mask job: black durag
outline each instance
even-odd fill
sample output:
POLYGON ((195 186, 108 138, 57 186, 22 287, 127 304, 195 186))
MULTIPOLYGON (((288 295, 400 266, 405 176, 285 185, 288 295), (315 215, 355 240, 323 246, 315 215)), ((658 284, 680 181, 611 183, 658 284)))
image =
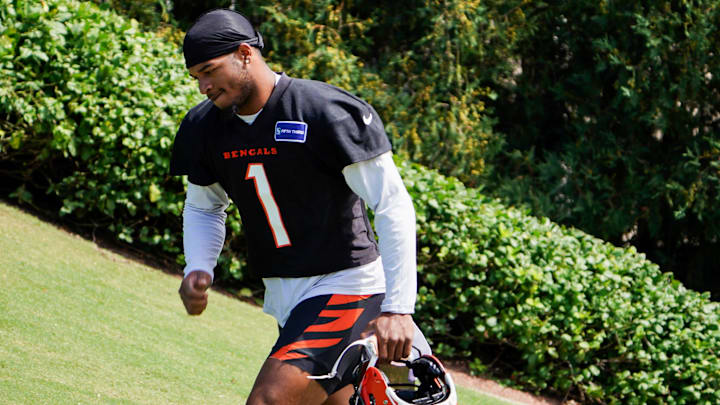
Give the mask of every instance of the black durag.
POLYGON ((209 60, 235 51, 240 44, 246 43, 259 49, 264 47, 262 36, 253 27, 246 17, 239 13, 228 9, 218 9, 206 13, 199 17, 186 34, 183 43, 183 51, 187 68, 209 60))

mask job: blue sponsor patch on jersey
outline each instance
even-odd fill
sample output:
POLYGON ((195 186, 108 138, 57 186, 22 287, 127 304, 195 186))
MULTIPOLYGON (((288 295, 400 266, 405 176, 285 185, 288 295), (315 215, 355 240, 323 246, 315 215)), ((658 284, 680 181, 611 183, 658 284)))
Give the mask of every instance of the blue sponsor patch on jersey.
POLYGON ((293 121, 277 121, 275 128, 275 141, 296 142, 304 143, 306 140, 308 130, 308 126, 305 122, 293 121))

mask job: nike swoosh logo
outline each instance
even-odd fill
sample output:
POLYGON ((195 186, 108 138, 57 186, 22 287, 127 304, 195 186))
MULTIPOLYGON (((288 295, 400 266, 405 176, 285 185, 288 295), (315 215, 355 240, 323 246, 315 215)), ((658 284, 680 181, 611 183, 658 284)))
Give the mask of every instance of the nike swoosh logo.
POLYGON ((370 125, 373 119, 372 113, 367 116, 363 115, 363 121, 365 124, 366 125, 370 125))

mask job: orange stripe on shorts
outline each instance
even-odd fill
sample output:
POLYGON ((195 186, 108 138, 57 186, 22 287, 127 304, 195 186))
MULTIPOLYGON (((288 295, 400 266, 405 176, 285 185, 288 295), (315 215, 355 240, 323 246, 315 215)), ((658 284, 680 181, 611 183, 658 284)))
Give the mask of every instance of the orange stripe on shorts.
POLYGON ((286 360, 303 358, 308 356, 302 353, 288 353, 291 351, 306 348, 325 348, 333 346, 339 343, 343 338, 333 338, 331 339, 314 339, 298 341, 294 342, 283 347, 270 356, 279 360, 286 360))
POLYGON ((335 320, 326 323, 318 324, 314 324, 305 329, 305 332, 332 332, 341 331, 349 329, 353 326, 364 310, 364 308, 354 308, 356 309, 332 310, 328 310, 326 309, 320 312, 319 317, 336 318, 335 320))
POLYGON ((339 305, 356 302, 367 299, 373 295, 348 295, 334 294, 331 298, 326 305, 328 306, 333 305, 339 305))

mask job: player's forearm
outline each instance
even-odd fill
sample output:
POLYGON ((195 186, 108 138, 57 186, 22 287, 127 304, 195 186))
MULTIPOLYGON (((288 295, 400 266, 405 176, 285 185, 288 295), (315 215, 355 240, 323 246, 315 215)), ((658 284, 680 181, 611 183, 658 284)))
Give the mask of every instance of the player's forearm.
POLYGON ((217 263, 217 259, 223 247, 225 236, 225 225, 226 215, 225 210, 228 204, 227 198, 222 189, 219 185, 204 187, 189 184, 183 215, 183 237, 186 266, 184 270, 185 275, 196 270, 204 271, 214 277, 213 270, 217 263))
POLYGON ((379 239, 379 247, 385 273, 386 283, 386 297, 380 309, 385 312, 409 314, 414 312, 417 285, 416 276, 416 245, 415 212, 409 195, 405 193, 394 196, 395 200, 390 206, 375 212, 375 226, 379 239))
POLYGON ((214 274, 213 270, 217 263, 217 259, 223 247, 225 236, 225 222, 226 214, 223 212, 217 213, 201 211, 191 206, 186 205, 183 214, 183 237, 186 266, 184 270, 185 275, 192 271, 199 270, 203 271, 209 274, 214 278, 214 274))

